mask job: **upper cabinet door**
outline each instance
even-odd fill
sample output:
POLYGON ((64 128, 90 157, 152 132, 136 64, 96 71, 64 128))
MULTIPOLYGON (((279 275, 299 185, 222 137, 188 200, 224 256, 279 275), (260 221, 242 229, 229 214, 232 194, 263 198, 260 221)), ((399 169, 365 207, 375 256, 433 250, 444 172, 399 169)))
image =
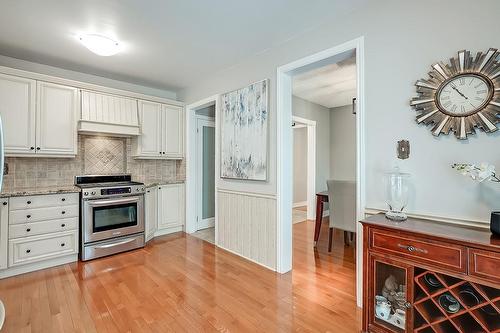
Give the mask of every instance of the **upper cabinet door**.
POLYGON ((141 126, 141 134, 138 138, 137 152, 135 153, 139 156, 148 157, 162 157, 162 152, 161 137, 162 133, 161 114, 162 105, 158 103, 140 100, 139 103, 139 110, 141 126))
POLYGON ((26 155, 35 153, 35 111, 36 81, 34 80, 8 75, 0 74, 0 116, 2 117, 5 146, 5 152, 7 156, 18 154, 26 155))
POLYGON ((184 154, 184 113, 182 108, 168 105, 164 105, 163 115, 164 119, 163 122, 165 127, 164 132, 164 148, 165 156, 169 158, 182 159, 184 154))
POLYGON ((60 85, 44 82, 37 82, 37 116, 36 131, 37 135, 36 144, 36 151, 37 155, 61 155, 70 157, 76 155, 77 151, 77 118, 79 105, 78 92, 77 88, 60 85))

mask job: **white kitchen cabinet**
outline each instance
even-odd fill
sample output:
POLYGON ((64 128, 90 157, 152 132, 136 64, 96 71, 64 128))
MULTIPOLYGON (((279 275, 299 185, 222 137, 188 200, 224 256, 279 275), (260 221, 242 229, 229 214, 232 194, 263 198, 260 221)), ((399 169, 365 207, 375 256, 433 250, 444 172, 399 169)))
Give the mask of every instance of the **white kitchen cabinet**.
POLYGON ((76 123, 79 104, 78 97, 78 92, 76 88, 13 76, 0 74, 0 113, 3 124, 6 156, 15 156, 26 157, 42 155, 46 157, 74 157, 77 152, 77 140, 76 123))
POLYGON ((184 144, 184 113, 182 108, 168 105, 163 105, 163 117, 162 124, 164 127, 163 134, 164 132, 164 138, 163 142, 164 146, 163 150, 165 155, 170 158, 177 159, 183 159, 184 150, 183 152, 184 144))
POLYGON ((1 202, 0 207, 0 269, 4 269, 7 268, 8 256, 8 219, 9 211, 8 198, 2 198, 0 201, 1 202))
POLYGON ((157 227, 158 209, 157 201, 158 199, 158 187, 154 186, 146 189, 145 198, 145 238, 146 242, 153 238, 157 227))
POLYGON ((77 154, 77 120, 79 100, 79 93, 77 88, 44 82, 37 81, 37 88, 36 137, 36 154, 41 155, 60 155, 73 156, 77 154))
POLYGON ((26 155, 35 154, 35 130, 36 118, 35 114, 36 110, 36 81, 29 79, 15 76, 0 74, 0 115, 2 119, 4 134, 5 152, 8 157, 17 154, 26 155))
POLYGON ((153 158, 158 158, 162 157, 162 131, 163 131, 161 119, 162 119, 162 104, 148 101, 141 100, 139 103, 139 113, 141 125, 141 135, 137 138, 136 147, 138 156, 146 158, 148 157, 153 158))
POLYGON ((141 126, 141 134, 134 142, 135 157, 146 159, 182 159, 184 155, 184 113, 183 108, 174 106, 147 101, 139 100, 139 110, 141 126))
POLYGON ((184 224, 185 209, 184 204, 184 184, 174 184, 160 185, 158 188, 158 224, 157 226, 158 230, 176 227, 182 227, 184 224))

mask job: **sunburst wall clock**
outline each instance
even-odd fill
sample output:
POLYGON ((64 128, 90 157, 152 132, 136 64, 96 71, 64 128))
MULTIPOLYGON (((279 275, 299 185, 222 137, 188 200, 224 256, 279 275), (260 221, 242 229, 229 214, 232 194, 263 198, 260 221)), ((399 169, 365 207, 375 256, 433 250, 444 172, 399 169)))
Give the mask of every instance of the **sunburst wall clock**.
POLYGON ((479 52, 473 57, 469 51, 463 50, 458 52, 458 56, 450 59, 448 64, 441 62, 432 65, 432 69, 428 74, 430 78, 418 80, 415 85, 418 96, 412 99, 410 105, 417 111, 416 122, 428 125, 433 124, 432 135, 449 134, 452 130, 458 139, 467 139, 467 135, 475 133, 475 127, 488 133, 496 131, 500 122, 500 53, 497 49, 491 48, 485 53, 479 52))

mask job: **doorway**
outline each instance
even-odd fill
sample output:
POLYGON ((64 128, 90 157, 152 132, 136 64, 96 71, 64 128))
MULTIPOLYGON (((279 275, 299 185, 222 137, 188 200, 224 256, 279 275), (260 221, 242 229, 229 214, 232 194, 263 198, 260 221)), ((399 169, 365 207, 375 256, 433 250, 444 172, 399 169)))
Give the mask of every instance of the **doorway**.
POLYGON ((186 209, 186 226, 185 231, 191 235, 213 244, 217 245, 217 212, 216 208, 217 202, 216 192, 218 168, 216 163, 218 151, 217 148, 217 124, 216 120, 217 104, 217 96, 212 97, 190 105, 186 107, 187 148, 186 161, 186 201, 193 204, 186 209))
POLYGON ((362 302, 362 230, 359 222, 363 217, 365 190, 364 163, 365 159, 364 142, 364 41, 361 37, 343 44, 282 66, 277 69, 277 202, 278 231, 277 248, 277 272, 284 273, 290 271, 292 267, 292 182, 292 175, 289 166, 292 162, 293 155, 290 143, 292 139, 292 129, 290 125, 292 121, 292 80, 293 76, 343 59, 348 52, 354 52, 356 63, 356 110, 357 114, 355 122, 356 132, 356 186, 355 203, 356 257, 355 269, 356 283, 356 300, 359 307, 362 302))
POLYGON ((298 223, 307 220, 313 220, 315 217, 315 194, 316 172, 316 121, 293 115, 292 120, 294 154, 293 163, 294 168, 293 181, 293 200, 292 223, 298 223))

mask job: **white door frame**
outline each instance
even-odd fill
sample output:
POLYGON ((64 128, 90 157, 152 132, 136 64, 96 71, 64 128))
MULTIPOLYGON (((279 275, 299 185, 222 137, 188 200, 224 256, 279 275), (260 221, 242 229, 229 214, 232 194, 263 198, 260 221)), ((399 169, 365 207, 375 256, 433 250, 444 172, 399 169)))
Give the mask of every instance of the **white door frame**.
MULTIPOLYGON (((215 129, 215 120, 214 118, 202 115, 196 115, 197 140, 196 149, 197 150, 196 157, 196 188, 197 196, 196 201, 197 221, 196 230, 199 230, 215 226, 215 216, 204 220, 202 218, 202 211, 203 193, 202 189, 203 173, 203 135, 199 128, 206 127, 211 127, 215 129)), ((214 196, 216 195, 214 185, 214 196)))
POLYGON ((311 120, 295 116, 292 117, 293 122, 297 122, 305 125, 307 132, 307 200, 307 219, 311 220, 315 219, 316 212, 315 208, 316 180, 316 121, 311 120))
MULTIPOLYGON (((284 273, 290 271, 292 267, 292 190, 291 181, 292 177, 290 165, 292 165, 292 154, 290 142, 292 142, 292 130, 290 124, 292 120, 292 78, 291 73, 296 70, 354 49, 356 53, 357 89, 357 106, 356 129, 357 149, 356 153, 357 161, 356 169, 357 183, 356 214, 358 222, 364 218, 365 196, 365 129, 364 124, 365 110, 364 75, 364 37, 360 37, 353 40, 287 64, 277 68, 277 272, 284 273)), ((357 303, 360 307, 362 303, 362 269, 363 265, 362 242, 363 238, 361 224, 357 222, 356 275, 357 303)))
MULTIPOLYGON (((217 120, 219 100, 219 95, 214 95, 186 106, 186 182, 186 206, 196 203, 196 124, 196 110, 198 110, 211 105, 215 105, 216 116, 215 121, 216 128, 215 151, 215 181, 216 191, 218 186, 219 162, 219 150, 217 120)), ((195 209, 186 209, 186 218, 185 233, 192 233, 196 232, 196 219, 197 213, 195 209)), ((218 222, 218 197, 216 192, 215 200, 215 204, 216 208, 215 213, 215 245, 218 245, 218 238, 217 234, 218 222)))

